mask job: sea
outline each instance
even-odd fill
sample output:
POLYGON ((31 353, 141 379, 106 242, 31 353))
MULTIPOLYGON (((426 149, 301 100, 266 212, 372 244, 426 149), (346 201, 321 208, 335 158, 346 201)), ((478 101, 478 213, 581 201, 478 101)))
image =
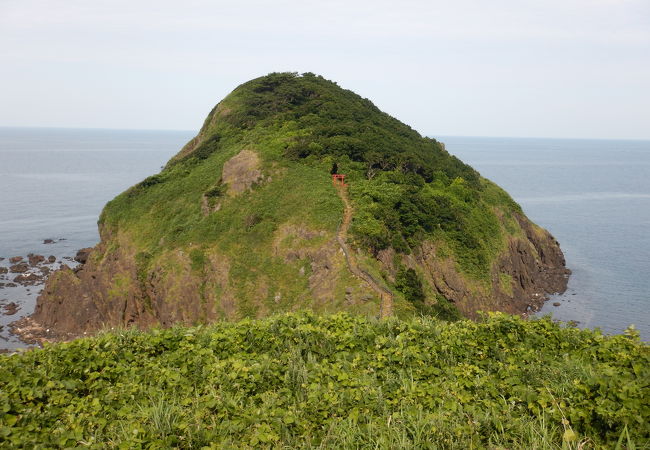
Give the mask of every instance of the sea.
MULTIPOLYGON (((564 321, 575 321, 581 327, 599 328, 606 334, 622 333, 632 324, 640 333, 643 340, 650 340, 650 166, 650 141, 470 137, 436 136, 450 152, 508 191, 533 221, 550 231, 560 243, 572 273, 567 291, 550 299, 538 314, 564 321)), ((9 267, 9 257, 33 253, 56 257, 55 269, 61 264, 74 265, 71 259, 78 249, 95 245, 98 241, 97 219, 105 203, 124 190, 159 170, 197 131, 186 131, 15 128, 0 128, 0 258, 0 267, 9 267)), ((9 330, 10 323, 32 312, 41 286, 0 287, 0 349, 25 347, 9 330), (11 302, 19 309, 9 316, 3 307, 11 302)), ((14 275, 5 274, 0 282, 7 284, 14 275)))
POLYGON ((608 334, 620 334, 633 325, 645 341, 650 340, 650 141, 618 140, 452 137, 440 137, 447 150, 505 189, 521 205, 528 218, 549 231, 560 243, 568 268, 572 271, 566 292, 547 301, 537 315, 549 315, 564 322, 575 321, 580 327, 597 328, 608 334))

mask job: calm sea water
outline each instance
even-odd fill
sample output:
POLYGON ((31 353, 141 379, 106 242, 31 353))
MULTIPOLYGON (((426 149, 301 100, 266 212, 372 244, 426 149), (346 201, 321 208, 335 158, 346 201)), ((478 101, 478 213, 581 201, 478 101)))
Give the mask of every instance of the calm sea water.
MULTIPOLYGON (((97 219, 105 203, 127 188, 159 170, 196 132, 192 131, 140 131, 0 128, 0 257, 23 256, 29 253, 53 255, 60 259, 75 255, 77 249, 94 245, 98 242, 97 219), (43 244, 44 239, 56 239, 56 244, 43 244)), ((22 308, 13 316, 0 315, 0 348, 12 348, 22 346, 8 331, 7 324, 32 312, 40 287, 0 288, 0 303, 16 302, 22 308)), ((0 265, 9 266, 7 258, 0 265)))
POLYGON ((539 314, 551 314, 557 319, 578 321, 581 327, 598 327, 608 333, 621 333, 631 324, 635 325, 644 340, 650 339, 650 141, 537 139, 443 137, 447 150, 469 164, 508 191, 533 221, 549 230, 561 244, 569 268, 573 271, 566 293, 547 301, 539 314), (552 302, 561 302, 560 307, 553 307, 552 302))
MULTIPOLYGON (((598 327, 609 333, 619 333, 634 323, 646 340, 650 338, 650 160, 650 141, 607 141, 441 137, 448 150, 509 191, 532 220, 551 231, 560 242, 573 272, 567 293, 548 302, 542 311, 562 320, 577 320, 581 326, 598 327), (561 301, 561 307, 552 307, 552 301, 561 301)), ((0 257, 37 253, 61 258, 74 255, 77 249, 94 245, 98 240, 96 221, 104 204, 126 188, 154 173, 194 135, 193 131, 145 131, 0 128, 0 257), (56 239, 56 244, 43 244, 43 239, 56 239)), ((6 324, 32 312, 39 287, 0 288, 0 304, 15 301, 21 308, 16 315, 0 316, 0 349, 21 346, 8 332, 6 324)))

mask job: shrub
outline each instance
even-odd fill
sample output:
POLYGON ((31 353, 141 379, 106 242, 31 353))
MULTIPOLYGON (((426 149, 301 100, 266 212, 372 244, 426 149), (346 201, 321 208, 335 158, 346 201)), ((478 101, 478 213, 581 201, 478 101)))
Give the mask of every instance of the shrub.
POLYGON ((123 330, 0 358, 0 447, 11 448, 205 448, 615 448, 620 437, 628 448, 644 448, 650 441, 650 350, 633 332, 628 336, 604 336, 597 331, 562 327, 548 319, 529 321, 501 314, 486 316, 480 324, 465 320, 447 324, 430 318, 378 321, 343 314, 321 317, 303 312, 258 320, 151 331, 123 330))

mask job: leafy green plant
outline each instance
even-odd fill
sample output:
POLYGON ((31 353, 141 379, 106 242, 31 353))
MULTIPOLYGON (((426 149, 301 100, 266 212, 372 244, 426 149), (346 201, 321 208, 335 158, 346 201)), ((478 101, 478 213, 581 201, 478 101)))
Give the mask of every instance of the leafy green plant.
POLYGON ((635 336, 603 336, 600 332, 563 327, 547 318, 527 321, 503 314, 490 314, 478 322, 463 320, 449 324, 425 317, 404 321, 394 319, 379 321, 346 314, 319 316, 308 313, 295 313, 263 319, 190 328, 156 329, 146 332, 130 329, 0 357, 0 448, 54 448, 77 447, 106 448, 429 448, 647 448, 650 442, 650 348, 635 336))
POLYGON ((403 293, 407 300, 416 305, 424 304, 425 296, 422 283, 417 273, 411 268, 401 268, 397 273, 395 286, 398 290, 403 293))

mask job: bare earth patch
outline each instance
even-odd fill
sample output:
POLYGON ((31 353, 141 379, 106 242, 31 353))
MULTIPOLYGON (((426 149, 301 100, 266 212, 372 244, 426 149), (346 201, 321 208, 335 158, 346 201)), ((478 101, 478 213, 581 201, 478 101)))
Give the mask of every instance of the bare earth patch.
POLYGON ((256 183, 262 180, 263 176, 260 167, 260 160, 258 155, 253 151, 245 149, 224 164, 222 174, 222 182, 228 185, 228 195, 235 196, 248 190, 256 183))

